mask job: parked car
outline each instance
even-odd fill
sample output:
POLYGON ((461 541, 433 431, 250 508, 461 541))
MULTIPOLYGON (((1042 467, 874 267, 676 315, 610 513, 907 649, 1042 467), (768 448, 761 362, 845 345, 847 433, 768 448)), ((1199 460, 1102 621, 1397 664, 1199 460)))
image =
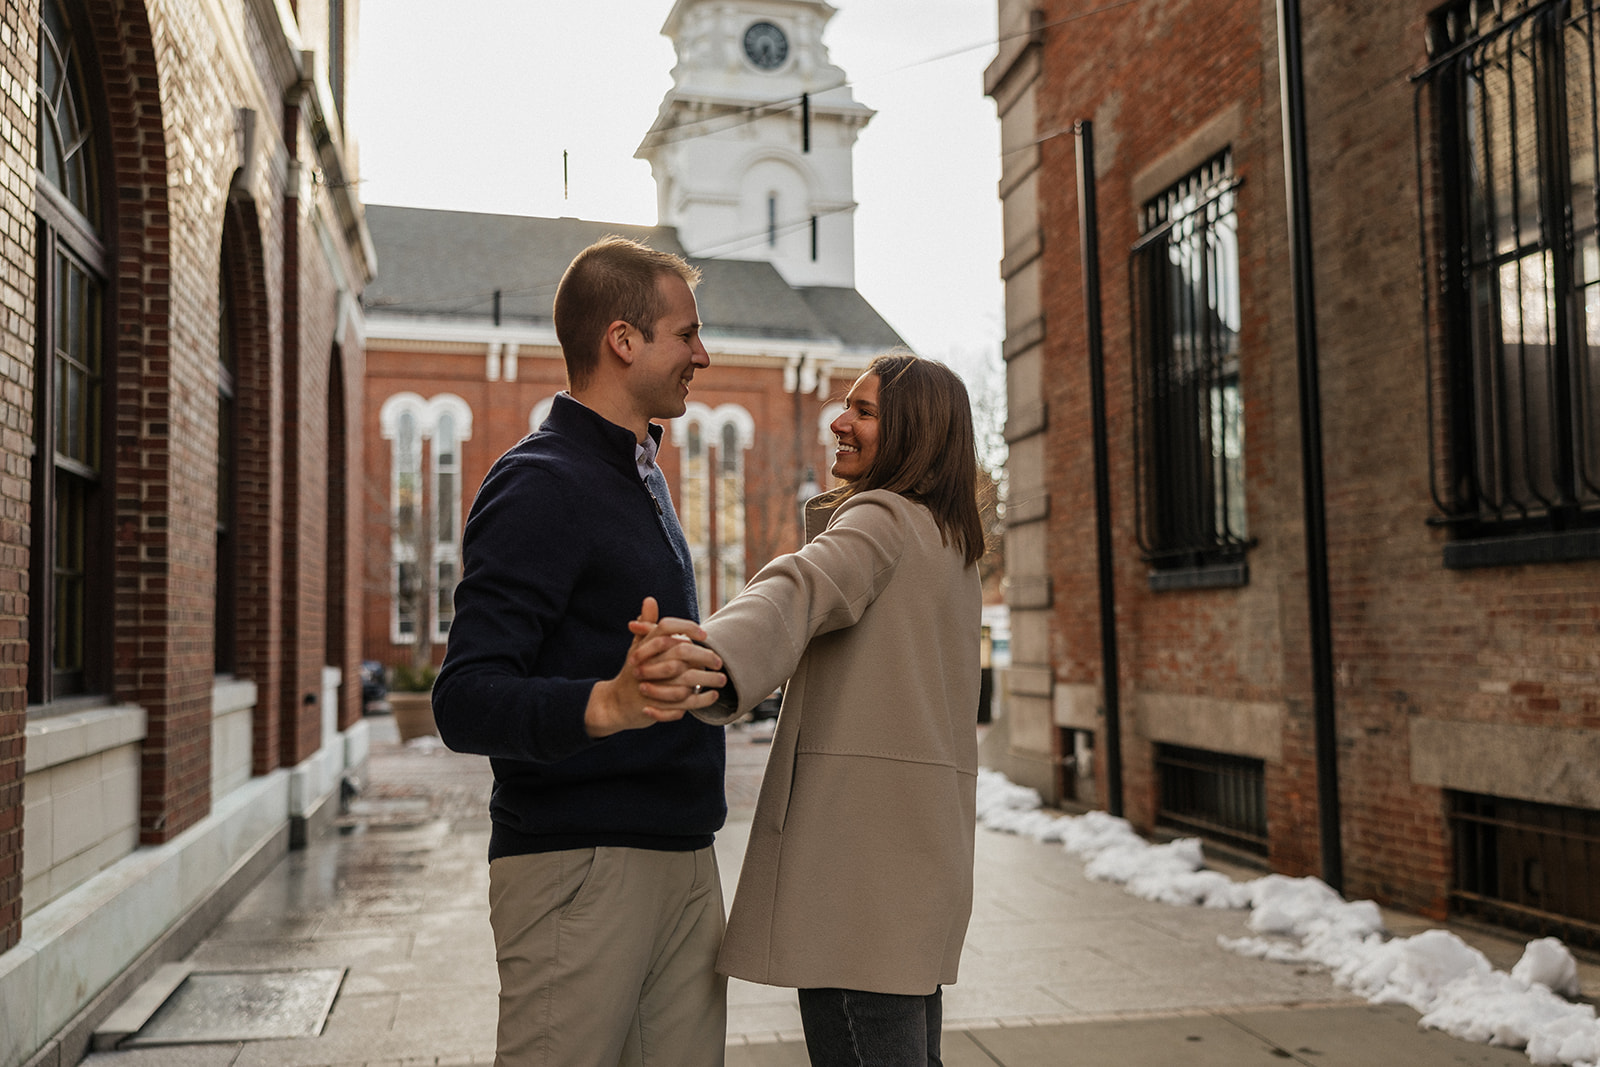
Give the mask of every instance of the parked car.
POLYGON ((385 699, 388 693, 385 667, 381 662, 372 660, 363 660, 360 665, 363 707, 366 708, 385 699))

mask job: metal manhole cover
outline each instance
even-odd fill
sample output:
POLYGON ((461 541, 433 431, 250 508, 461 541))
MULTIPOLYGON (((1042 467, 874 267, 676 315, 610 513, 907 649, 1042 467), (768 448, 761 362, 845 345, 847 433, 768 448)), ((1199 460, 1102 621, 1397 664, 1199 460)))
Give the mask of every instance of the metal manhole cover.
POLYGON ((198 972, 190 974, 138 1032, 121 1045, 127 1047, 228 1042, 319 1036, 346 972, 345 967, 283 971, 241 972, 198 972))

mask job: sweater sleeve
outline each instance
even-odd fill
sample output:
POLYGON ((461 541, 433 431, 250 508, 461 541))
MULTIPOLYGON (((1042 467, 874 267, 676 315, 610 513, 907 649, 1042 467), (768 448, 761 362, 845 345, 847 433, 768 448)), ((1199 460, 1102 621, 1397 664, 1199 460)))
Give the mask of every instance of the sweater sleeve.
POLYGON ((455 591, 455 609, 446 658, 433 689, 433 708, 442 739, 452 750, 542 763, 562 759, 598 742, 588 736, 583 719, 590 691, 598 678, 564 678, 546 647, 567 611, 582 564, 586 541, 573 535, 571 515, 578 514, 566 497, 560 480, 536 464, 520 464, 493 470, 477 496, 463 536, 464 571, 455 591))
POLYGON ((907 538, 907 508, 919 506, 883 490, 852 496, 838 509, 828 527, 800 551, 779 557, 758 572, 742 592, 705 622, 709 645, 723 658, 725 670, 738 693, 738 708, 720 703, 697 713, 704 721, 723 724, 737 719, 791 676, 813 637, 853 626, 892 579, 907 538))

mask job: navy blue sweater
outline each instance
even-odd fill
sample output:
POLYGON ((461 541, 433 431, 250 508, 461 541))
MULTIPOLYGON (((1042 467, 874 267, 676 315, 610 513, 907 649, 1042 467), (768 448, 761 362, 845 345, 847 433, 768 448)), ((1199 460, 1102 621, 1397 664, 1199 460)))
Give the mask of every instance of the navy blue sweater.
POLYGON ((673 548, 662 513, 636 470, 634 435, 561 393, 543 426, 497 460, 477 494, 464 531, 464 572, 458 585, 446 656, 433 691, 433 706, 441 737, 451 749, 490 756, 494 774, 490 857, 600 846, 621 846, 676 851, 706 847, 725 820, 723 731, 691 717, 597 740, 588 737, 582 720, 591 688, 619 671, 631 639, 627 626, 647 594, 656 598, 663 616, 698 618, 692 563, 673 548))

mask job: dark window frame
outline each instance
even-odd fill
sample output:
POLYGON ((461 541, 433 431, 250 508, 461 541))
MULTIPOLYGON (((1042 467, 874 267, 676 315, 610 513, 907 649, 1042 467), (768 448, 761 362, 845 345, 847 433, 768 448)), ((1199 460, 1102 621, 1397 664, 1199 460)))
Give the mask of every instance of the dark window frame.
POLYGON ((1133 316, 1134 451, 1137 473, 1136 522, 1143 558, 1150 564, 1152 589, 1225 587, 1247 584, 1246 551, 1255 543, 1248 537, 1245 502, 1243 402, 1240 387, 1242 295, 1238 246, 1238 190, 1243 182, 1233 173, 1231 148, 1221 150, 1141 208, 1141 236, 1131 248, 1129 266, 1133 316))
POLYGON ((1433 13, 1428 28, 1429 65, 1416 75, 1415 124, 1429 405, 1430 481, 1437 514, 1429 520, 1451 531, 1443 562, 1457 568, 1561 561, 1600 557, 1600 314, 1584 315, 1585 304, 1600 298, 1600 136, 1595 80, 1600 59, 1595 0, 1525 0, 1498 5, 1458 0, 1433 13))
MULTIPOLYGON (((41 711, 111 694, 113 645, 114 371, 114 256, 104 235, 114 232, 105 216, 111 207, 101 191, 110 187, 99 96, 88 90, 97 73, 82 46, 81 15, 64 0, 47 0, 40 19, 40 47, 60 46, 50 54, 52 69, 66 72, 60 82, 40 83, 37 123, 59 129, 58 115, 68 114, 79 165, 66 168, 69 189, 58 189, 44 166, 36 169, 35 378, 31 516, 28 689, 30 710, 41 711), (65 454, 56 447, 62 443, 63 384, 74 377, 93 392, 83 405, 84 419, 65 454), (63 335, 63 312, 71 316, 75 305, 63 278, 71 271, 81 277, 96 306, 76 320, 82 339, 63 335), (56 30, 65 29, 69 39, 56 42, 56 30), (62 507, 73 511, 64 522, 62 507)), ((54 132, 38 141, 40 155, 62 141, 54 132)))

